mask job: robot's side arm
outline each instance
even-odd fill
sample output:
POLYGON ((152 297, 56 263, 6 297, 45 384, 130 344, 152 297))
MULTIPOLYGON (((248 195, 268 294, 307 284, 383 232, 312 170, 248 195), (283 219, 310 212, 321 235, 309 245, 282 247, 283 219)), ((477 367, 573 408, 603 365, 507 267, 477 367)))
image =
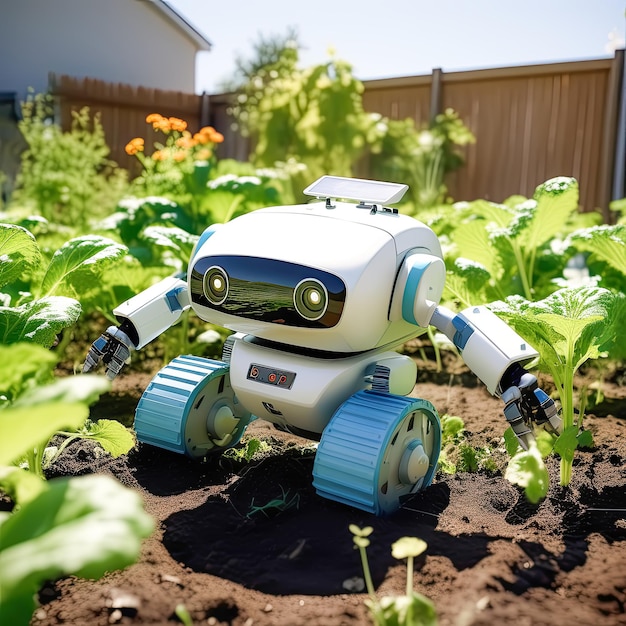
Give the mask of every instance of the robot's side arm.
POLYGON ((561 421, 554 403, 544 391, 539 389, 536 378, 522 367, 539 354, 504 322, 484 306, 471 307, 457 314, 439 305, 434 311, 430 323, 447 336, 458 349, 467 365, 487 387, 491 394, 502 399, 505 403, 504 414, 523 448, 527 449, 533 438, 531 425, 538 424, 554 432, 561 432, 561 421))
POLYGON ((117 375, 130 355, 132 349, 140 349, 146 345, 178 321, 183 312, 190 306, 189 294, 186 283, 182 276, 172 276, 163 280, 121 304, 112 312, 120 322, 120 327, 111 326, 92 344, 83 367, 83 372, 89 372, 96 368, 101 361, 105 364, 107 376, 112 379, 117 375))

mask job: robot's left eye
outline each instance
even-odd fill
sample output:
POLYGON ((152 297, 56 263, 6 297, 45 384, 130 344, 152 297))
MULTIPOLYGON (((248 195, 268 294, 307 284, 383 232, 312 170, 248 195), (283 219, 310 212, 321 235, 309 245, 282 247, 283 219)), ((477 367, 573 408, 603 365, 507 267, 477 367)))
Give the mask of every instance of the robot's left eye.
POLYGON ((310 278, 301 281, 295 288, 293 297, 295 309, 303 318, 313 321, 320 319, 326 312, 328 305, 328 293, 324 285, 320 281, 310 278))

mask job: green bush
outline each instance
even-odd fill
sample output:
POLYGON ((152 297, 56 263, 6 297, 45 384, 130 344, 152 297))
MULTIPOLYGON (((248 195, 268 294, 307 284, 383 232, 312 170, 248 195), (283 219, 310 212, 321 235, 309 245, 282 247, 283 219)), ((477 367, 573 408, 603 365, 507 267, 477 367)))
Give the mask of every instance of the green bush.
POLYGON ((22 105, 23 120, 18 125, 29 147, 22 155, 22 160, 11 205, 25 205, 32 211, 52 221, 85 229, 91 218, 107 214, 123 194, 127 183, 127 173, 108 159, 109 151, 98 113, 91 118, 88 106, 72 114, 71 130, 65 132, 53 120, 51 98, 38 94, 28 98, 22 105))

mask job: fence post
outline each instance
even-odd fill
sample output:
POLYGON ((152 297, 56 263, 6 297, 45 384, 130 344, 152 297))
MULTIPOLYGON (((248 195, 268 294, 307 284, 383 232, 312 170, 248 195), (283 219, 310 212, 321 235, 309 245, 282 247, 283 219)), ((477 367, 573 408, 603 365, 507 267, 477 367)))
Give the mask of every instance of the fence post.
POLYGON ((201 128, 209 125, 210 119, 210 97, 206 91, 203 91, 200 98, 200 104, 199 125, 201 128))
POLYGON ((616 50, 616 60, 621 66, 621 88, 618 92, 617 96, 618 108, 618 118, 617 127, 613 179, 613 184, 611 196, 611 200, 615 200, 620 199, 626 196, 626 72, 625 49, 616 50))
POLYGON ((436 117, 440 112, 441 105, 442 77, 443 72, 442 72, 441 68, 434 68, 432 72, 430 108, 430 122, 433 123, 436 117))

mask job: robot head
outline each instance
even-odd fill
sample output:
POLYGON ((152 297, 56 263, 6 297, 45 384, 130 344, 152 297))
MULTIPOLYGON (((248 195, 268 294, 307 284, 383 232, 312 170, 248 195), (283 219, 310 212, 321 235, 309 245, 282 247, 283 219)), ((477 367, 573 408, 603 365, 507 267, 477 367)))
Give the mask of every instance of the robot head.
MULTIPOLYGON (((408 310, 393 292, 398 279, 403 283, 402 291, 416 289, 415 276, 410 280, 400 270, 409 251, 420 250, 441 259, 440 246, 434 233, 420 222, 377 204, 380 198, 397 197, 407 186, 324 176, 304 192, 314 195, 325 194, 320 201, 302 205, 261 209, 209 229, 203 234, 190 263, 188 277, 193 309, 202 319, 261 339, 305 348, 344 353, 356 352, 398 343, 419 333, 419 320, 406 314, 408 310), (360 204, 332 201, 329 194, 334 189, 334 197, 361 198, 360 204)), ((438 301, 441 290, 433 298, 438 301)))

